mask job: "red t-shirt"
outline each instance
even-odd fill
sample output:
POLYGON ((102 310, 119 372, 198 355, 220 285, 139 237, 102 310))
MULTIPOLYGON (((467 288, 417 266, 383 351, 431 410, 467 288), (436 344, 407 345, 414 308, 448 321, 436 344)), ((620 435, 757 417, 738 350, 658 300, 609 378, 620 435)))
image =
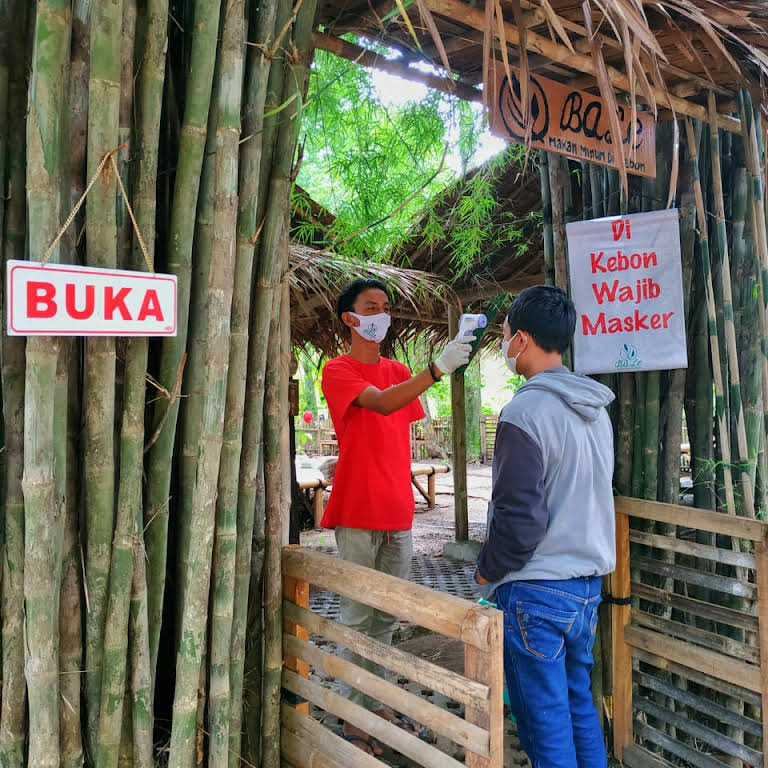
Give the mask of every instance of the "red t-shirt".
POLYGON ((405 530, 411 528, 414 514, 414 499, 411 487, 410 422, 423 418, 425 414, 418 398, 392 414, 386 416, 351 403, 370 385, 383 390, 409 379, 411 375, 407 367, 399 362, 381 357, 376 364, 361 363, 343 354, 324 365, 321 387, 327 402, 339 445, 339 458, 334 477, 330 498, 321 523, 327 529, 338 526, 374 530, 405 530))

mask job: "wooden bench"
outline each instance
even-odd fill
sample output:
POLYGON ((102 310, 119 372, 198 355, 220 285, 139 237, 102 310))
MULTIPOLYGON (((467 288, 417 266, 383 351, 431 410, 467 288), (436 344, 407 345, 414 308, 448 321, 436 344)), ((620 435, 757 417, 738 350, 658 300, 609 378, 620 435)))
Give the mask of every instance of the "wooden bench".
MULTIPOLYGON (((428 508, 434 508, 436 503, 436 495, 435 480, 436 474, 449 473, 449 467, 441 465, 413 464, 411 468, 411 478, 413 484, 427 502, 428 508), (427 476, 427 487, 426 490, 417 478, 427 476)), ((323 480, 319 478, 313 478, 304 480, 299 480, 298 485, 301 490, 307 492, 314 491, 312 501, 315 526, 319 528, 324 510, 324 491, 331 487, 332 483, 323 480)))
POLYGON ((442 465, 436 465, 414 464, 411 468, 411 478, 413 484, 427 502, 428 508, 434 508, 436 503, 435 478, 436 474, 449 473, 449 467, 442 465), (417 478, 427 476, 427 490, 425 490, 417 478))

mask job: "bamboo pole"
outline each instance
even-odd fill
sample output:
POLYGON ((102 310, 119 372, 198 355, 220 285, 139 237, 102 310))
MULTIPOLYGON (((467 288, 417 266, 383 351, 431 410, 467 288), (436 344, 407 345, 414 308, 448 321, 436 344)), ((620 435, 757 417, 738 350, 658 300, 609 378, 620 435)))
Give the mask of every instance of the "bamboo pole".
MULTIPOLYGON (((150 262, 154 262, 156 196, 159 126, 156 116, 160 114, 163 94, 168 11, 168 0, 149 0, 137 24, 144 48, 136 53, 139 75, 136 97, 136 159, 133 183, 135 213, 138 227, 147 246, 150 262)), ((143 547, 144 525, 139 528, 139 540, 134 550, 129 621, 130 684, 132 715, 133 762, 136 768, 150 768, 153 763, 153 702, 155 662, 162 615, 162 583, 155 595, 149 594, 146 557, 152 566, 156 565, 155 558, 162 561, 163 574, 165 567, 165 553, 143 547)), ((124 435, 136 458, 137 466, 126 470, 128 474, 120 479, 121 487, 133 488, 133 502, 143 503, 141 476, 132 473, 141 471, 143 450, 145 386, 143 382, 148 356, 148 339, 137 338, 129 340, 126 352, 126 371, 142 376, 141 399, 137 388, 135 398, 130 404, 126 400, 126 410, 137 431, 124 435)), ((144 260, 138 243, 134 242, 134 268, 144 269, 144 260)), ((144 519, 146 527, 154 524, 150 511, 146 509, 144 519)), ((140 521, 141 507, 133 512, 140 521)))
POLYGON ((195 3, 190 62, 190 70, 196 73, 189 81, 186 95, 185 112, 179 147, 169 231, 169 249, 167 270, 178 277, 177 302, 177 336, 164 338, 161 350, 158 381, 168 395, 156 403, 153 419, 153 435, 157 436, 150 449, 147 485, 147 516, 153 521, 146 533, 149 563, 148 590, 152 600, 152 630, 151 650, 156 661, 159 627, 153 622, 162 621, 162 595, 164 591, 171 469, 179 408, 178 393, 183 370, 189 318, 190 278, 195 219, 190 214, 197 206, 216 55, 216 42, 219 25, 220 0, 212 0, 207 3, 195 3))
POLYGON ((549 286, 555 284, 552 206, 549 165, 549 154, 542 149, 539 153, 539 168, 541 184, 543 223, 543 245, 546 282, 549 286))
MULTIPOLYGON (((4 553, 0 586, 0 612, 3 686, 0 701, 0 761, 10 768, 22 768, 24 760, 26 706, 23 629, 24 619, 24 499, 22 491, 22 478, 24 466, 24 419, 25 341, 22 337, 10 337, 4 332, 2 336, 2 400, 6 461, 4 469, 3 498, 4 553)), ((9 104, 7 188, 16 191, 7 200, 2 244, 3 270, 8 259, 24 259, 25 247, 26 211, 25 196, 21 192, 25 185, 25 119, 27 107, 27 54, 25 49, 28 5, 24 0, 15 0, 11 9, 20 33, 11 36, 9 43, 9 104)), ((1 321, 5 332, 7 320, 4 312, 1 321)))
MULTIPOLYGON (((92 0, 75 0, 72 4, 72 26, 70 72, 69 82, 68 111, 70 182, 70 193, 69 204, 73 207, 80 198, 86 187, 86 161, 88 114, 88 95, 90 56, 90 32, 92 0)), ((81 210, 76 217, 73 226, 71 241, 76 244, 84 225, 85 210, 81 210)), ((70 238, 66 236, 63 242, 67 243, 70 238)))
POLYGON ((720 155, 720 139, 716 116, 715 95, 710 90, 708 103, 710 118, 710 129, 713 193, 715 212, 715 223, 721 260, 721 273, 726 344, 729 376, 730 408, 736 423, 737 443, 737 454, 740 465, 739 475, 741 482, 743 508, 746 515, 750 517, 755 516, 753 487, 748 467, 749 459, 740 384, 735 327, 734 323, 731 281, 731 273, 725 217, 725 213, 720 155))
MULTIPOLYGON (((678 369, 669 373, 666 398, 668 415, 662 435, 663 452, 659 485, 659 500, 669 503, 675 503, 679 500, 680 486, 680 445, 682 441, 682 416, 685 391, 686 369, 678 369)), ((695 204, 690 166, 681 162, 677 196, 680 213, 680 225, 681 259, 683 282, 684 317, 688 318, 689 314, 692 272, 695 244, 695 221, 694 208, 695 204)), ((679 151, 685 151, 682 146, 679 151)))
MULTIPOLYGON (((263 410, 263 376, 266 345, 257 341, 260 337, 259 319, 254 311, 254 337, 249 332, 254 265, 255 237, 260 224, 257 218, 258 184, 262 154, 262 125, 267 83, 271 59, 264 54, 271 46, 275 30, 277 2, 250 2, 250 39, 258 45, 249 46, 243 109, 242 134, 246 138, 240 149, 240 172, 236 238, 235 291, 233 297, 228 389, 228 401, 222 457, 222 471, 219 481, 222 504, 236 503, 237 526, 230 668, 230 767, 235 768, 241 748, 243 705, 243 681, 253 538, 263 410)), ((261 594, 259 574, 257 592, 261 594)))
POLYGON ((134 551, 134 560, 129 623, 129 666, 130 674, 129 689, 132 707, 131 718, 133 768, 154 768, 152 677, 149 638, 145 552, 139 541, 134 551))
MULTIPOLYGON (((62 521, 59 502, 55 499, 54 467, 55 451, 54 418, 55 381, 59 344, 55 337, 34 337, 27 341, 25 376, 24 470, 22 484, 24 499, 24 545, 25 671, 28 694, 29 726, 28 763, 40 768, 57 768, 60 764, 58 635, 62 521)), ((62 156, 62 121, 66 88, 65 74, 69 58, 70 23, 69 6, 42 0, 37 5, 32 74, 29 92, 26 185, 30 253, 40 259, 54 239, 61 209, 62 171, 57 159, 62 156)), ((52 261, 58 260, 58 250, 54 250, 52 261)))
MULTIPOLYGON (((136 158, 134 182, 134 204, 137 223, 150 255, 154 260, 157 201, 156 197, 157 181, 159 128, 164 86, 168 15, 168 0, 148 0, 139 23, 144 46, 141 52, 137 51, 139 74, 136 99, 136 158)), ((161 624, 166 562, 166 548, 168 517, 167 498, 157 507, 153 507, 153 498, 148 491, 144 514, 147 566, 147 600, 150 664, 153 689, 161 624)), ((145 348, 141 354, 147 355, 147 340, 137 339, 133 343, 138 357, 141 345, 145 348)))
POLYGON ((282 540, 280 503, 282 476, 280 465, 279 439, 280 429, 279 416, 280 350, 279 335, 281 297, 279 292, 275 290, 273 304, 273 320, 270 334, 265 383, 264 418, 264 465, 266 510, 264 584, 264 648, 262 702, 262 768, 278 768, 280 764, 280 713, 282 660, 282 579, 281 558, 282 540))
POLYGON ((205 148, 198 197, 191 267, 190 311, 187 347, 187 360, 184 372, 180 430, 181 436, 178 464, 179 477, 178 500, 176 507, 176 528, 178 532, 176 578, 178 596, 174 608, 177 636, 180 629, 187 581, 191 526, 193 521, 193 499, 198 463, 198 451, 201 435, 206 384, 206 366, 208 319, 208 282, 212 256, 216 149, 216 128, 218 105, 218 82, 217 75, 219 64, 217 59, 212 90, 212 101, 208 117, 205 148))
MULTIPOLYGON (((110 572, 110 560, 115 512, 115 462, 114 427, 115 405, 115 340, 111 337, 90 337, 85 340, 84 417, 84 495, 87 526, 86 577, 90 608, 86 616, 86 671, 87 741, 92 755, 102 751, 95 744, 102 741, 99 724, 104 658, 104 639, 110 572)), ((90 43, 87 176, 91 178, 102 157, 117 147, 120 103, 120 45, 122 21, 122 0, 108 3, 98 3, 93 6, 90 43)), ((116 181, 113 174, 101 173, 86 203, 87 262, 89 266, 116 268, 116 181)), ((117 742, 119 742, 121 711, 117 715, 117 742)), ((120 681, 118 695, 122 696, 125 684, 120 681)))
MULTIPOLYGON (((123 10, 120 57, 121 64, 119 109, 117 146, 128 145, 116 158, 119 171, 123 179, 129 178, 129 164, 133 157, 133 141, 134 61, 137 20, 137 0, 122 0, 123 10)), ((128 214, 125 200, 120 194, 117 199, 116 212, 117 238, 116 261, 119 268, 130 269, 132 236, 133 232, 131 220, 128 214)))
POLYGON ((759 449, 759 437, 762 427, 763 416, 762 395, 762 351, 754 342, 754 333, 760 322, 758 304, 753 297, 753 287, 760 278, 759 258, 754 247, 749 247, 747 242, 748 186, 747 174, 742 153, 739 159, 734 159, 734 168, 731 175, 731 236, 734 317, 737 332, 738 365, 741 373, 742 395, 747 446, 747 455, 752 458, 748 469, 752 486, 759 491, 757 480, 757 460, 759 449))
MULTIPOLYGON (((220 446, 219 489, 216 510, 216 529, 214 549, 213 598, 210 653, 208 727, 210 768, 227 768, 229 762, 230 670, 237 527, 237 471, 239 467, 239 444, 234 455, 224 452, 224 437, 231 439, 233 429, 239 438, 242 428, 242 407, 244 391, 244 376, 232 383, 235 373, 231 371, 226 383, 226 402, 222 412, 222 442, 220 446), (222 492, 221 480, 229 477, 226 497, 222 492)), ((216 190, 214 210, 214 259, 229 268, 228 305, 221 310, 229 316, 233 303, 234 278, 237 272, 235 235, 236 229, 241 99, 243 83, 244 55, 244 0, 228 0, 223 10, 224 17, 219 68, 219 91, 216 158, 216 190)), ((230 343, 227 339, 227 358, 231 361, 230 343)))
POLYGON ((81 557, 78 528, 78 467, 77 444, 80 425, 79 382, 80 362, 76 340, 67 339, 63 344, 57 372, 57 389, 62 390, 57 392, 57 430, 63 429, 63 449, 65 466, 62 473, 65 520, 62 553, 62 579, 60 603, 60 694, 63 705, 60 710, 61 742, 61 768, 80 768, 83 764, 83 751, 81 717, 81 674, 83 666, 82 641, 82 599, 81 557))
MULTIPOLYGON (((467 480, 466 468, 467 464, 466 441, 466 416, 465 377, 464 372, 456 372, 450 378, 452 453, 452 457, 454 484, 454 506, 455 538, 456 542, 467 541, 469 537, 467 480)), ((459 316, 458 309, 451 304, 448 309, 449 337, 454 338, 458 334, 459 326, 459 316)))
POLYGON ((759 158, 757 129, 748 92, 742 90, 739 97, 741 109, 744 148, 747 168, 750 178, 748 203, 750 207, 751 215, 750 220, 754 246, 757 253, 760 267, 760 278, 757 282, 758 290, 758 308, 760 323, 760 345, 762 352, 760 359, 762 375, 763 421, 761 433, 764 440, 768 424, 768 312, 766 308, 768 301, 768 240, 766 234, 766 217, 764 205, 765 200, 759 158))
MULTIPOLYGON (((211 549, 215 519, 217 484, 222 446, 229 351, 229 320, 232 301, 235 252, 232 236, 235 228, 238 130, 242 81, 242 4, 227 2, 224 6, 224 28, 219 66, 215 179, 214 237, 207 283, 207 337, 205 341, 205 385, 202 391, 202 419, 190 527, 189 563, 181 632, 181 638, 194 638, 194 649, 182 643, 178 655, 170 763, 182 767, 193 754, 195 740, 189 737, 197 712, 188 702, 199 675, 206 628, 211 566, 211 549)), ((209 766, 227 765, 229 737, 226 725, 228 710, 228 670, 231 612, 228 595, 214 602, 214 628, 218 630, 213 638, 211 684, 216 684, 216 701, 212 700, 209 714, 211 729, 209 766)), ((224 554, 228 542, 218 540, 220 554, 224 554)))
POLYGON ((730 437, 727 427, 724 409, 724 386, 720 363, 720 347, 718 338, 707 229, 707 222, 699 173, 697 145, 691 121, 686 119, 685 123, 687 140, 691 164, 699 228, 699 236, 704 278, 713 378, 714 383, 718 433, 718 440, 722 456, 726 509, 729 514, 735 514, 735 502, 731 466, 730 437))

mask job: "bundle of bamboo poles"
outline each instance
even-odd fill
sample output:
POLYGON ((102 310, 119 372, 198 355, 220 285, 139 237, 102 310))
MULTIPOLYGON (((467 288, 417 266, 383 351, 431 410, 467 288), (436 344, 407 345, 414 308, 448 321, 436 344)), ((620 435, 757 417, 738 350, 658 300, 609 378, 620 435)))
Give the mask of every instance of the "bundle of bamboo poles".
POLYGON ((283 532, 287 370, 286 295, 282 287, 288 259, 287 211, 316 3, 310 0, 128 0, 2 0, 0 8, 0 243, 3 261, 42 258, 89 181, 95 179, 84 206, 52 253, 51 262, 173 273, 178 277, 178 334, 163 340, 2 336, 3 461, 0 598, 0 763, 4 768, 153 765, 278 766, 281 647, 280 560, 283 532), (104 156, 119 147, 117 167, 95 173, 104 156))

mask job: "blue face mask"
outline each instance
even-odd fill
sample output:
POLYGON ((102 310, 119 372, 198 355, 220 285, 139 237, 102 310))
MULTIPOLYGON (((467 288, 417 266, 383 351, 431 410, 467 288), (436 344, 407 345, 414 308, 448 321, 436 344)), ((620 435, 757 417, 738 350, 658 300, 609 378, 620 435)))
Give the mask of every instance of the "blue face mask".
POLYGON ((379 343, 386 337, 391 321, 391 316, 385 313, 381 313, 374 315, 364 316, 350 311, 349 314, 358 319, 360 324, 353 329, 363 338, 368 341, 379 343))

